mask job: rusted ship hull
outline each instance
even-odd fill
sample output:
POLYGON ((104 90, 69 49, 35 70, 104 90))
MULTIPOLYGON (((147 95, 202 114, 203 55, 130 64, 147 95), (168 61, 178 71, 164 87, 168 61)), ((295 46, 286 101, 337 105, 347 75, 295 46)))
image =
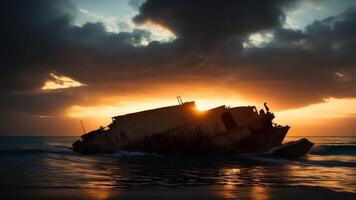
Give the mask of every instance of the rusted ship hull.
POLYGON ((137 151, 161 154, 177 154, 186 155, 209 154, 250 154, 267 152, 280 145, 286 135, 289 128, 288 126, 284 127, 278 127, 265 131, 267 132, 254 133, 244 138, 239 137, 239 133, 236 131, 231 131, 222 133, 214 137, 209 137, 203 134, 198 134, 195 132, 187 132, 184 134, 174 134, 174 131, 169 131, 153 135, 126 145, 120 148, 108 148, 110 145, 110 141, 106 140, 107 145, 91 145, 85 141, 78 141, 73 144, 73 149, 81 153, 111 153, 119 150, 130 151, 137 151), (190 134, 193 136, 186 136, 190 134), (259 135, 257 138, 255 134, 259 135))
POLYGON ((132 151, 138 151, 162 154, 179 154, 188 155, 195 154, 193 155, 202 154, 240 154, 255 153, 268 152, 273 148, 281 144, 289 128, 290 127, 280 127, 272 129, 267 132, 259 133, 259 137, 257 137, 253 134, 244 138, 238 137, 239 133, 236 131, 226 132, 214 137, 209 137, 203 134, 197 134, 193 133, 194 137, 186 137, 186 134, 177 134, 175 135, 167 133, 162 133, 149 137, 126 146, 121 150, 132 151))
POLYGON ((128 151, 138 151, 151 153, 164 154, 196 155, 203 154, 251 154, 268 152, 281 145, 284 138, 289 130, 289 126, 284 126, 276 125, 272 123, 274 116, 266 106, 267 113, 263 112, 258 113, 256 107, 240 107, 232 108, 221 106, 202 113, 197 111, 194 102, 176 106, 166 107, 117 117, 113 118, 113 123, 109 125, 107 129, 103 128, 96 130, 82 136, 82 140, 76 141, 73 145, 73 150, 82 153, 110 153, 121 150, 128 151))

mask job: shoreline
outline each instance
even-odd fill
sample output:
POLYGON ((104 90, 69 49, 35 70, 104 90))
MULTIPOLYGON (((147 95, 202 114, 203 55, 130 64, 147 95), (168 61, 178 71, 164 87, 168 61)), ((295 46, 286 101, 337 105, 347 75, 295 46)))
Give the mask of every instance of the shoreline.
POLYGON ((1 199, 8 200, 31 199, 46 200, 44 199, 59 200, 65 199, 70 200, 86 199, 90 200, 119 199, 121 200, 150 199, 156 198, 173 200, 178 199, 210 199, 216 200, 223 199, 259 199, 263 200, 272 199, 289 199, 293 200, 306 199, 340 199, 347 200, 356 199, 356 193, 335 191, 327 188, 306 186, 284 187, 242 186, 226 185, 217 185, 215 186, 185 187, 181 188, 155 188, 151 189, 147 188, 143 189, 99 189, 92 189, 78 188, 79 189, 58 188, 0 188, 0 193, 1 199))

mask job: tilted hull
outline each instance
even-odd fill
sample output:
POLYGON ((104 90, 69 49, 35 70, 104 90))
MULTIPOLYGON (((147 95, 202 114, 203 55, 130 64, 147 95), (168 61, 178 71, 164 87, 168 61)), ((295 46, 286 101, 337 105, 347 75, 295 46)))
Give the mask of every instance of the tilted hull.
POLYGON ((122 146, 113 146, 109 137, 105 137, 106 133, 102 133, 103 136, 100 140, 95 137, 82 141, 78 141, 73 144, 73 149, 81 153, 109 153, 121 150, 128 151, 137 151, 161 154, 177 154, 186 155, 209 154, 248 154, 268 152, 281 144, 289 129, 288 125, 284 127, 280 126, 278 127, 274 127, 261 131, 253 131, 246 129, 235 130, 219 133, 213 136, 206 135, 198 129, 191 130, 179 129, 171 130, 156 134, 127 144, 122 146))
POLYGON ((82 153, 110 153, 121 150, 126 151, 138 151, 151 153, 164 154, 196 155, 203 154, 245 154, 266 153, 281 145, 290 127, 272 124, 272 120, 275 116, 267 110, 267 113, 258 114, 255 107, 241 107, 231 108, 223 106, 212 109, 203 113, 199 113, 194 109, 195 103, 187 103, 182 105, 162 108, 116 117, 112 124, 108 126, 108 129, 101 128, 91 132, 82 136, 82 141, 76 141, 73 145, 73 150, 82 153))
POLYGON ((273 128, 264 132, 247 133, 241 137, 241 133, 237 130, 221 133, 216 136, 212 137, 202 134, 191 133, 192 136, 188 137, 189 133, 181 134, 170 134, 170 132, 158 134, 141 140, 123 147, 122 150, 129 151, 138 151, 162 154, 181 154, 185 155, 200 154, 247 154, 267 152, 271 150, 275 147, 281 144, 288 131, 289 127, 279 127, 277 128, 273 128))

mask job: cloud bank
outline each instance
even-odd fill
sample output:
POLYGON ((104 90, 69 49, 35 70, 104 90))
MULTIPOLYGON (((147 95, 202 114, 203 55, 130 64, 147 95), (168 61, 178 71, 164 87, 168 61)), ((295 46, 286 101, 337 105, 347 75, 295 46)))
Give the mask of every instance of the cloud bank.
POLYGON ((170 42, 153 41, 146 45, 142 45, 142 41, 148 41, 153 33, 145 29, 135 29, 130 32, 108 32, 102 23, 87 23, 80 27, 73 25, 74 18, 79 9, 68 1, 43 0, 19 1, 1 1, 1 36, 0 101, 1 119, 10 121, 20 116, 26 117, 64 115, 65 110, 74 105, 94 105, 104 97, 113 96, 117 97, 149 93, 164 88, 180 88, 184 90, 200 86, 207 88, 217 86, 236 94, 243 98, 272 102, 279 109, 299 107, 319 102, 328 97, 341 98, 356 98, 356 59, 353 52, 356 46, 356 7, 351 7, 337 15, 312 22, 303 30, 288 29, 283 26, 286 9, 292 9, 298 5, 298 1, 286 0, 246 1, 230 1, 196 0, 189 3, 183 1, 149 0, 132 5, 139 6, 139 13, 132 19, 137 25, 151 23, 173 32, 177 38, 170 42), (50 79, 51 73, 69 78, 85 85, 85 87, 74 87, 50 91, 41 90, 45 82, 50 79), (274 35, 269 41, 257 46, 243 46, 253 33, 268 33, 274 35))

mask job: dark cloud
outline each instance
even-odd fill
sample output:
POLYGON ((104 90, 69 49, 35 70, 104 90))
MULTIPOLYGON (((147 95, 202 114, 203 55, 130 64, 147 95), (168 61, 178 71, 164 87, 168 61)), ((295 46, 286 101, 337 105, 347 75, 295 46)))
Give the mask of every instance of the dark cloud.
POLYGON ((292 1, 284 0, 247 1, 240 1, 230 0, 224 1, 198 0, 192 1, 188 3, 184 1, 176 0, 169 1, 161 0, 149 0, 140 7, 140 13, 132 19, 137 23, 144 23, 150 21, 168 28, 174 32, 181 40, 184 40, 193 47, 208 46, 231 36, 243 36, 249 33, 258 31, 263 29, 280 26, 285 17, 281 7, 292 1))
POLYGON ((1 84, 2 89, 8 89, 11 82, 16 89, 23 87, 24 90, 36 87, 42 82, 49 72, 61 66, 54 66, 61 63, 64 56, 72 53, 83 52, 88 54, 93 53, 99 54, 124 51, 133 49, 135 45, 140 43, 143 38, 150 38, 150 33, 143 30, 135 30, 131 33, 123 32, 117 34, 106 32, 103 23, 88 23, 81 27, 76 27, 71 24, 76 11, 75 7, 66 1, 38 0, 21 2, 11 1, 1 1, 1 21, 2 27, 5 27, 1 34, 1 53, 4 58, 1 62, 4 67, 1 68, 1 79, 8 84, 1 84), (29 67, 36 68, 32 75, 37 77, 32 79, 37 79, 32 81, 23 80, 24 84, 21 83, 21 76, 18 80, 13 78, 22 73, 25 73, 29 67), (12 81, 7 80, 12 79, 12 81))
POLYGON ((356 43, 354 36, 356 32, 355 26, 356 22, 356 8, 351 8, 340 14, 341 15, 329 17, 323 20, 316 21, 306 27, 305 31, 285 29, 282 28, 274 29, 274 40, 266 46, 262 48, 251 48, 245 51, 241 61, 247 65, 254 65, 254 69, 260 72, 259 77, 254 77, 268 81, 273 81, 277 84, 270 88, 282 96, 284 93, 288 95, 289 106, 296 105, 302 106, 307 102, 311 103, 329 97, 356 97, 356 60, 352 53, 356 43))
POLYGON ((56 106, 61 110, 63 105, 71 99, 73 101, 79 98, 77 94, 66 94, 61 92, 51 93, 41 93, 37 91, 48 77, 50 72, 66 73, 73 76, 81 81, 90 82, 85 78, 92 78, 86 76, 84 72, 89 72, 97 74, 102 68, 104 73, 106 66, 99 65, 94 69, 90 66, 86 65, 92 58, 97 61, 106 60, 103 55, 108 56, 105 58, 110 58, 113 53, 118 54, 132 51, 136 45, 140 43, 143 38, 149 38, 150 34, 148 31, 136 29, 131 32, 112 33, 106 32, 102 23, 88 23, 81 27, 72 26, 72 21, 77 9, 67 1, 38 0, 21 2, 13 1, 1 1, 1 24, 4 28, 1 34, 1 56, 0 91, 2 95, 0 107, 11 109, 17 109, 25 111, 29 108, 33 111, 40 107, 43 110, 49 106, 48 113, 56 106), (58 104, 57 99, 63 99, 62 103, 58 104))
POLYGON ((131 32, 110 33, 106 31, 103 23, 87 23, 81 27, 73 26, 73 20, 78 9, 67 1, 41 0, 29 1, 1 1, 0 15, 1 31, 0 106, 1 111, 21 113, 22 118, 29 116, 62 114, 69 106, 94 104, 102 97, 107 95, 134 94, 145 92, 150 86, 179 85, 193 84, 218 85, 240 94, 245 98, 267 100, 281 108, 301 106, 321 101, 327 97, 356 97, 356 61, 353 52, 356 46, 356 8, 347 9, 344 13, 311 23, 304 31, 287 29, 281 26, 285 17, 283 10, 295 5, 294 1, 219 1, 197 0, 189 2, 181 1, 147 0, 143 5, 141 1, 130 1, 133 6, 140 6, 139 13, 133 20, 139 24, 149 22, 157 24, 169 29, 177 35, 177 39, 169 43, 153 41, 146 46, 140 46, 141 41, 150 39, 150 32, 142 29, 136 29, 131 32), (68 76, 87 85, 84 87, 44 92, 40 90, 50 73, 68 76), (259 47, 243 48, 242 44, 250 34, 259 31, 274 33, 273 40, 259 47))

